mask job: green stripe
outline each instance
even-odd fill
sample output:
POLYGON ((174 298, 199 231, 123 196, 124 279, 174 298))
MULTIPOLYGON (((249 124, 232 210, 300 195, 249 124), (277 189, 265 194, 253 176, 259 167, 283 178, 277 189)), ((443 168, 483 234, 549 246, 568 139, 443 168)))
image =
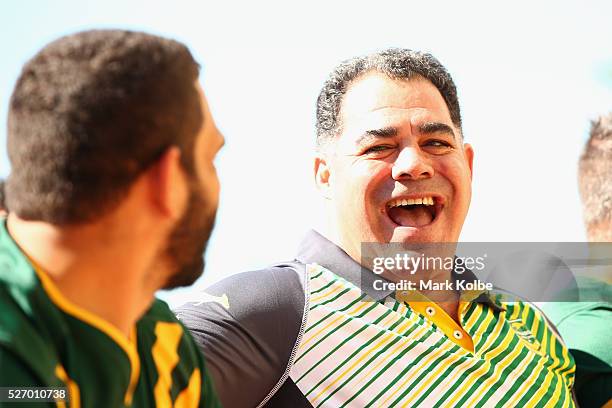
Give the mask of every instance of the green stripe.
MULTIPOLYGON (((405 349, 403 351, 380 370, 350 398, 341 406, 345 407, 358 396, 384 373, 391 366, 398 360, 406 353, 416 346, 417 341, 415 341, 405 349)), ((419 326, 415 325, 410 325, 404 333, 401 334, 401 337, 407 337, 415 331, 419 326)))
POLYGON ((366 296, 365 294, 354 300, 344 307, 340 309, 334 310, 333 310, 322 318, 313 324, 308 327, 305 331, 307 334, 310 330, 315 328, 330 317, 338 313, 339 312, 345 312, 352 307, 357 303, 364 299, 366 296))
POLYGON ((478 303, 471 302, 462 319, 462 325, 465 325, 470 318, 473 313, 477 310, 481 308, 479 306, 478 308, 478 303))
MULTIPOLYGON (((320 385, 331 376, 336 372, 356 355, 358 354, 365 348, 384 334, 384 331, 380 331, 379 333, 370 338, 367 342, 363 344, 352 353, 345 359, 343 360, 341 364, 337 366, 316 384, 306 393, 303 395, 307 396, 311 393, 320 385)), ((303 374, 296 382, 302 379, 307 373, 303 374)), ((321 362, 319 361, 315 366, 321 362)))
MULTIPOLYGON (((320 339, 306 350, 296 359, 294 364, 300 360, 323 341, 333 334, 341 328, 350 322, 351 322, 351 319, 347 319, 341 323, 320 339)), ((376 303, 367 308, 361 312, 362 313, 354 318, 360 318, 364 316, 376 306, 376 303)), ((361 330, 366 328, 365 324, 361 330)), ((354 338, 354 334, 350 336, 354 338)))
MULTIPOLYGON (((409 384, 401 394, 391 403, 390 407, 393 407, 399 403, 413 389, 432 371, 447 357, 449 351, 444 351, 442 355, 432 362, 427 368, 423 369, 423 372, 409 384)), ((430 353, 424 353, 409 366, 405 370, 407 373, 411 367, 417 364, 419 360, 430 353)), ((435 346, 429 348, 430 351, 432 351, 437 347, 435 346)), ((443 337, 436 345, 439 343, 444 343, 443 337)), ((439 344, 440 347, 443 344, 439 344)))
POLYGON ((310 292, 311 296, 315 294, 319 293, 326 289, 330 287, 336 282, 338 281, 337 279, 335 280, 330 281, 318 289, 317 290, 313 290, 310 292))
POLYGON ((310 279, 311 281, 316 279, 323 275, 323 271, 322 270, 320 271, 314 275, 310 277, 310 279))
MULTIPOLYGON (((523 377, 526 372, 528 378, 534 368, 533 365, 537 364, 539 360, 538 358, 534 358, 520 373, 519 377, 515 380, 511 388, 507 391, 499 402, 497 406, 503 406, 517 393, 519 389, 527 379, 523 377)), ((523 347, 527 348, 526 346, 523 347)))
MULTIPOLYGON (((395 385, 395 382, 399 380, 407 371, 407 369, 404 369, 382 390, 367 404, 365 408, 371 407, 374 403, 384 395, 391 387, 395 385)), ((422 343, 433 334, 433 331, 427 331, 424 336, 423 336, 418 340, 413 341, 413 342, 406 352, 414 348, 418 344, 422 343)), ((410 362, 408 368, 412 366, 421 360, 427 353, 421 353, 414 361, 410 362)), ((399 358, 392 360, 392 363, 388 364, 388 367, 394 363, 398 362, 399 358)), ((401 353, 401 357, 406 353, 401 353)), ((444 341, 443 337, 440 341, 444 341)), ((439 342, 434 343, 438 344, 439 342)), ((431 349, 432 347, 428 348, 431 349)))
MULTIPOLYGON (((462 356, 456 361, 451 364, 438 378, 435 382, 430 385, 430 387, 424 390, 423 395, 416 401, 411 405, 417 406, 423 402, 430 394, 436 392, 436 387, 446 378, 451 375, 452 371, 456 368, 461 364, 466 361, 467 357, 462 356)), ((461 347, 456 346, 452 349, 459 351, 461 347)))
MULTIPOLYGON (((555 403, 558 403, 560 399, 560 396, 554 394, 556 388, 559 381, 561 381, 559 376, 557 375, 553 375, 553 378, 551 382, 549 387, 546 392, 542 397, 541 401, 555 401, 555 403)), ((562 390, 563 388, 563 383, 562 385, 562 390)))
POLYGON ((483 360, 478 360, 475 365, 465 370, 464 372, 455 382, 440 398, 434 406, 434 408, 442 406, 443 403, 459 386, 471 373, 481 367, 484 362, 483 360))
MULTIPOLYGON (((507 356, 507 353, 500 353, 495 357, 489 360, 484 360, 489 363, 489 367, 484 374, 479 375, 479 380, 474 383, 467 391, 464 391, 463 397, 457 401, 456 406, 463 406, 468 399, 470 397, 475 394, 485 380, 495 373, 495 369, 500 362, 507 356)), ((503 342, 503 337, 499 336, 498 340, 502 340, 503 342)), ((515 335, 514 340, 518 341, 515 335)))
MULTIPOLYGON (((492 352, 502 344, 505 339, 507 332, 508 334, 511 330, 508 324, 504 323, 502 320, 493 318, 489 324, 484 331, 485 335, 482 336, 482 349, 480 346, 478 349, 475 347, 475 352, 478 350, 478 354, 479 358, 484 359, 487 354, 492 352), (490 345, 488 349, 484 350, 485 340, 489 340, 489 335, 493 335, 492 334, 498 326, 501 326, 501 330, 497 336, 490 345)), ((495 313, 490 308, 488 313, 495 313)))
POLYGON ((349 292, 350 292, 351 288, 346 288, 340 292, 332 298, 328 299, 328 300, 317 303, 309 309, 311 311, 315 309, 319 306, 324 305, 331 303, 335 301, 345 294, 349 292))
MULTIPOLYGON (((497 390, 507 379, 510 374, 526 356, 529 351, 527 348, 523 348, 519 353, 517 357, 506 366, 502 369, 499 379, 495 383, 490 386, 488 391, 484 395, 478 402, 483 403, 489 400, 491 397, 497 390)), ((508 351, 512 351, 519 341, 518 337, 514 336, 513 337, 507 348, 508 351)), ((512 336, 512 331, 507 331, 508 335, 512 336)))
MULTIPOLYGON (((385 346, 376 352, 351 375, 343 382, 331 393, 323 400, 321 401, 319 405, 323 404, 326 401, 339 391, 362 371, 364 370, 382 354, 403 338, 403 334, 396 334, 395 338, 385 346)), ((400 315, 397 320, 389 327, 389 331, 395 329, 403 320, 403 319, 400 315)), ((357 396, 356 393, 353 398, 357 396)))
MULTIPOLYGON (((330 356, 347 343, 358 335, 365 330, 368 326, 365 325, 359 329, 346 338, 331 350, 301 376, 296 380, 296 384, 304 377, 309 374, 312 370, 322 363, 330 356)), ((306 354, 312 350, 328 337, 332 332, 336 331, 339 327, 330 332, 323 338, 319 340, 316 344, 314 344, 299 357, 296 362, 306 355, 306 354)), ((375 324, 379 322, 391 313, 390 309, 388 311, 378 318, 378 319, 372 323, 375 324)), ((368 341, 366 345, 374 341, 384 333, 384 331, 380 331, 379 333, 374 336, 368 341)), ((336 367, 336 370, 340 368, 341 365, 336 367)), ((332 374, 330 373, 328 376, 332 374)))
POLYGON ((527 313, 526 321, 523 322, 523 325, 531 331, 532 331, 535 316, 534 312, 532 308, 527 306, 528 305, 524 305, 528 312, 527 313))
MULTIPOLYGON (((534 395, 537 390, 541 388, 546 379, 547 370, 541 369, 537 374, 537 376, 533 383, 527 390, 520 400, 518 401, 517 406, 524 406, 534 395)), ((535 402, 537 407, 543 406, 542 401, 546 402, 545 400, 541 399, 535 402)))

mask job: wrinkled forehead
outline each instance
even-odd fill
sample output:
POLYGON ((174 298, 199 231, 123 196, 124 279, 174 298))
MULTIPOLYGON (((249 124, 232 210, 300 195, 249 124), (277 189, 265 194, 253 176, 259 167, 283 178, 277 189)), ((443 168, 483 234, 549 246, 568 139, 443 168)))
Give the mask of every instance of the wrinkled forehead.
POLYGON ((355 127, 408 126, 417 126, 425 122, 435 121, 453 126, 448 108, 442 96, 436 87, 429 81, 421 77, 417 77, 408 80, 400 79, 392 79, 383 73, 373 72, 360 77, 350 85, 342 101, 339 117, 343 131, 355 127))

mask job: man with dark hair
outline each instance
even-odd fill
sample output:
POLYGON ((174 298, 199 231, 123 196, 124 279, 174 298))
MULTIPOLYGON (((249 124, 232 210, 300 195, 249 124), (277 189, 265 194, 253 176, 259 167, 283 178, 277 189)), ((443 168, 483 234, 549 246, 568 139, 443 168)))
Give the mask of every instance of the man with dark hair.
MULTIPOLYGON (((262 270, 237 274, 209 288, 204 296, 177 309, 178 316, 189 328, 206 354, 221 402, 231 407, 269 406, 316 407, 425 406, 573 406, 572 389, 574 364, 561 340, 538 310, 526 302, 504 302, 484 291, 476 291, 468 302, 461 291, 445 291, 440 302, 433 301, 433 291, 421 290, 411 297, 389 285, 377 288, 376 283, 401 283, 385 270, 379 278, 363 253, 363 243, 398 244, 457 242, 470 203, 473 151, 463 140, 460 111, 455 86, 447 70, 430 54, 401 49, 390 49, 340 63, 325 83, 317 101, 317 152, 314 164, 315 181, 327 205, 332 227, 324 236, 312 230, 302 243, 295 260, 262 270)), ((437 281, 454 282, 460 272, 441 268, 422 271, 437 281)), ((468 270, 461 278, 474 283, 477 279, 468 270)))
MULTIPOLYGON (((576 394, 581 407, 593 407, 612 406, 612 340, 609 335, 612 319, 612 279, 612 268, 609 264, 598 267, 591 266, 585 276, 578 276, 581 302, 558 302, 542 304, 542 308, 547 315, 557 326, 576 361, 576 394)), ((588 241, 596 243, 612 243, 612 112, 600 117, 591 124, 590 136, 579 161, 578 181, 588 241)))
MULTIPOLYGON (((12 168, 5 185, 5 201, 9 214, 0 227, 0 386, 13 390, 28 387, 65 387, 50 396, 68 401, 68 406, 102 406, 181 407, 220 406, 203 358, 192 338, 164 303, 154 297, 156 290, 192 284, 203 273, 203 253, 214 222, 220 189, 212 159, 223 144, 198 81, 199 67, 183 43, 143 33, 102 29, 66 36, 46 46, 25 65, 13 91, 8 114, 8 152, 12 168)), ((15 392, 1 398, 16 398, 15 392)))

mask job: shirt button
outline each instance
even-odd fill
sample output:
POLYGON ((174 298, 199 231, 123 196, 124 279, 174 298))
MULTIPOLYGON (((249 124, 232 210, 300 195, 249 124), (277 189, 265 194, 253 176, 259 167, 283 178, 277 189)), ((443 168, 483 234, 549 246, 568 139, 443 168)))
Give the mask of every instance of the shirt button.
POLYGON ((434 316, 435 314, 435 309, 432 307, 430 306, 426 308, 426 313, 430 316, 434 316))
POLYGON ((459 340, 460 339, 462 339, 463 335, 461 331, 457 330, 456 329, 453 333, 454 337, 459 340))

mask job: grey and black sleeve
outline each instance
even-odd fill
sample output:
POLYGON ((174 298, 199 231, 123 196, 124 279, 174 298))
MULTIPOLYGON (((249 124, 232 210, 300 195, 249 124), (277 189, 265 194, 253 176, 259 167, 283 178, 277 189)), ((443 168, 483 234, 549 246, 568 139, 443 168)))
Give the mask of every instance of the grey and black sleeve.
POLYGON ((189 302, 174 311, 189 330, 204 353, 218 395, 223 405, 232 408, 266 406, 311 406, 288 377, 300 331, 303 327, 305 303, 305 276, 303 265, 292 263, 261 270, 242 273, 230 277, 210 287, 194 302, 189 302))

